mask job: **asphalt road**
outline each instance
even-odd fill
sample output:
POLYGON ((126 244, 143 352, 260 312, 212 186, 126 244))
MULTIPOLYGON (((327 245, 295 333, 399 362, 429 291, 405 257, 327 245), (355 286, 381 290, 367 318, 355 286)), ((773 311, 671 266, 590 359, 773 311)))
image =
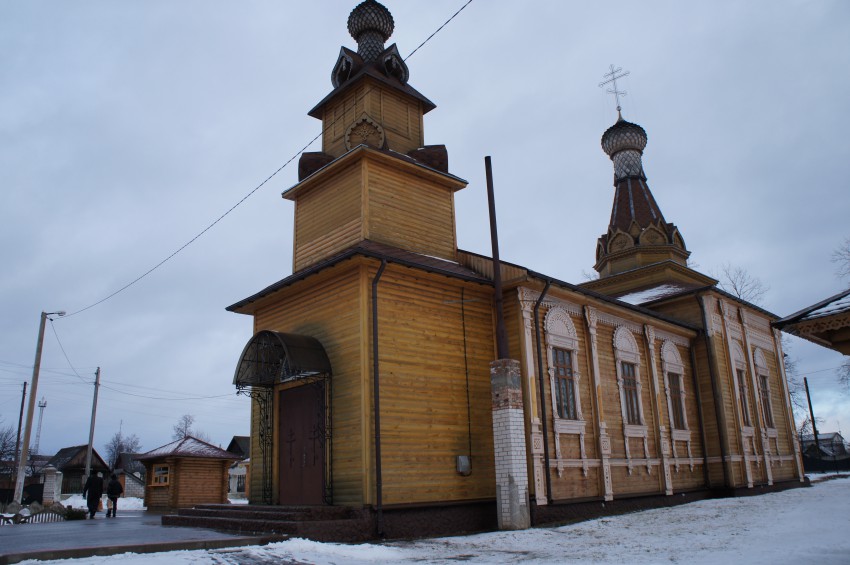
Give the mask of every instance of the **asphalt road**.
POLYGON ((101 512, 96 519, 39 524, 3 525, 0 529, 0 565, 15 563, 27 559, 55 559, 83 557, 97 555, 109 555, 128 552, 145 553, 183 549, 207 549, 268 543, 268 538, 238 535, 197 528, 187 528, 161 525, 161 514, 142 511, 127 511, 114 518, 105 518, 101 512))

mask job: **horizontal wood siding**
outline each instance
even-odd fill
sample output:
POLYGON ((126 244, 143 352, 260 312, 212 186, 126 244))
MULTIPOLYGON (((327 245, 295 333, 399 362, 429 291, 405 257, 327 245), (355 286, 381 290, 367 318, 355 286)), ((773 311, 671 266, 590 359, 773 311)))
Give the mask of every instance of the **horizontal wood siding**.
POLYGON ((171 474, 173 507, 178 508, 186 508, 201 504, 222 504, 227 503, 227 475, 228 461, 213 459, 178 458, 171 474))
POLYGON ((493 357, 493 338, 491 289, 477 285, 466 284, 462 303, 460 284, 450 279, 429 275, 390 264, 383 275, 378 289, 383 501, 387 505, 486 498, 494 496, 493 448, 489 364, 493 357), (472 475, 464 477, 456 472, 456 455, 469 455, 471 442, 472 475))
MULTIPOLYGON (((361 370, 362 339, 361 330, 361 268, 356 264, 342 264, 300 283, 277 301, 259 308, 255 317, 255 332, 265 329, 313 336, 321 342, 332 365, 333 467, 334 503, 346 505, 359 505, 363 503, 362 417, 361 403, 365 376, 361 370)), ((258 451, 252 451, 252 500, 258 496, 261 467, 256 458, 258 451)), ((278 429, 278 389, 274 397, 274 431, 278 429)), ((274 484, 274 496, 277 501, 279 485, 274 484)), ((279 440, 275 438, 275 467, 279 440)), ((256 419, 251 435, 256 438, 256 419)))
POLYGON ((371 160, 367 165, 368 198, 367 239, 409 250, 454 261, 456 249, 453 194, 450 190, 431 181, 405 174, 371 160))
POLYGON ((382 127, 389 149, 404 154, 424 145, 424 138, 422 128, 422 104, 414 98, 402 94, 375 81, 367 79, 346 95, 330 102, 324 112, 323 152, 337 157, 346 152, 345 132, 365 113, 376 123, 382 127))
POLYGON ((362 239, 361 207, 362 203, 362 170, 360 164, 354 164, 333 177, 328 182, 299 195, 296 201, 294 271, 298 271, 355 244, 362 239))

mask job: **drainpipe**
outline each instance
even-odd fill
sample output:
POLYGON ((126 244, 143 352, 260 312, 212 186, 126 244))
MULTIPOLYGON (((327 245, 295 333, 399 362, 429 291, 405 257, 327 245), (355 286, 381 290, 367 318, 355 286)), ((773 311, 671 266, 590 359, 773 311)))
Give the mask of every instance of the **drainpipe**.
POLYGON ((377 515, 377 535, 383 538, 382 487, 381 446, 380 423, 379 367, 378 320, 378 283, 388 262, 384 258, 372 282, 372 341, 373 371, 373 387, 375 440, 376 511, 377 515))
POLYGON ((716 358, 713 345, 708 332, 709 324, 708 314, 705 307, 704 300, 704 294, 698 294, 697 299, 700 306, 703 322, 704 331, 703 336, 709 361, 708 366, 714 400, 715 415, 717 422, 721 455, 722 468, 725 488, 730 487, 729 474, 727 468, 727 454, 726 450, 727 434, 721 411, 722 395, 719 389, 715 367, 716 358))
POLYGON ((710 489, 710 476, 708 466, 707 439, 706 437, 705 424, 699 386, 696 371, 697 366, 694 347, 689 347, 692 378, 692 385, 694 389, 697 406, 698 417, 700 422, 700 433, 703 446, 703 456, 704 462, 703 467, 706 486, 710 489))
POLYGON ((543 442, 546 486, 546 493, 547 503, 551 505, 552 500, 550 465, 550 459, 548 445, 547 421, 543 371, 541 338, 540 337, 539 309, 551 285, 551 280, 547 280, 546 284, 535 305, 534 310, 534 317, 538 375, 543 442))

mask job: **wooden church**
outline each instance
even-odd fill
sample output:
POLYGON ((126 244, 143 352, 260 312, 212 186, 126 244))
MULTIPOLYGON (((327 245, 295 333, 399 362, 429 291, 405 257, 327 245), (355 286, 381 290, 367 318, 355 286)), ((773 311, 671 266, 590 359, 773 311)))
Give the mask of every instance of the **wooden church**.
POLYGON ((666 220, 647 183, 641 157, 648 137, 641 127, 621 118, 602 135, 602 147, 614 164, 614 201, 609 226, 596 245, 598 279, 578 286, 506 261, 499 264, 508 359, 497 355, 493 259, 457 248, 454 194, 468 183, 449 172, 446 147, 424 144, 424 116, 436 106, 409 84, 409 70, 395 45, 384 47, 395 25, 387 8, 372 0, 354 7, 347 24, 358 50, 342 48, 332 72, 333 90, 308 113, 322 122, 322 151, 301 155, 298 183, 282 195, 295 204, 293 274, 228 307, 229 311, 254 316, 254 332, 237 363, 234 385, 252 397, 250 503, 258 505, 334 505, 362 512, 373 535, 448 533, 498 527, 515 528, 622 509, 668 505, 712 495, 757 492, 802 484, 804 477, 774 316, 717 288, 717 281, 686 266, 689 253, 678 227, 666 220))

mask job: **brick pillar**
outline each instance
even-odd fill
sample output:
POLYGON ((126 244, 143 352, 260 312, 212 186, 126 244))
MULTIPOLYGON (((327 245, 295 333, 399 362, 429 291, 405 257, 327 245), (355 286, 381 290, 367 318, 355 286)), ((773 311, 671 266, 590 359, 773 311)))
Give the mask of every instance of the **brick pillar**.
POLYGON ((501 359, 490 363, 495 465, 498 527, 503 530, 513 530, 530 528, 528 494, 528 480, 524 417, 519 361, 508 359, 501 359))
POLYGON ((62 477, 62 473, 57 471, 57 469, 51 465, 47 465, 42 471, 43 485, 43 506, 49 506, 60 501, 62 477))

